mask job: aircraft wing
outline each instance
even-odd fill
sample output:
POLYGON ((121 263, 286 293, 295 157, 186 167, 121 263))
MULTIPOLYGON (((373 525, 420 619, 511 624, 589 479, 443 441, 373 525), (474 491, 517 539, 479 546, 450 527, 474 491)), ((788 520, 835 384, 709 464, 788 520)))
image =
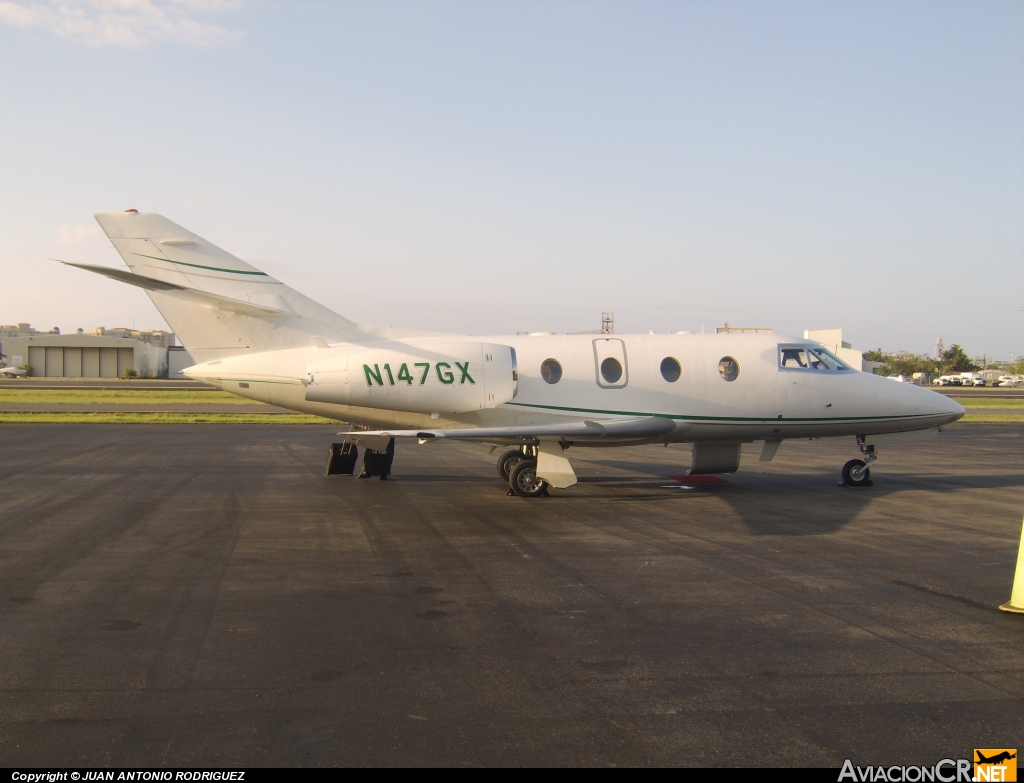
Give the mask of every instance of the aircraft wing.
POLYGON ((618 440, 636 440, 653 439, 673 431, 676 427, 676 423, 667 418, 654 416, 596 421, 592 420, 573 421, 548 425, 454 429, 356 431, 341 433, 346 436, 346 440, 374 449, 383 449, 390 438, 416 438, 420 443, 435 442, 447 439, 472 440, 494 443, 537 443, 542 440, 596 441, 601 439, 618 440))

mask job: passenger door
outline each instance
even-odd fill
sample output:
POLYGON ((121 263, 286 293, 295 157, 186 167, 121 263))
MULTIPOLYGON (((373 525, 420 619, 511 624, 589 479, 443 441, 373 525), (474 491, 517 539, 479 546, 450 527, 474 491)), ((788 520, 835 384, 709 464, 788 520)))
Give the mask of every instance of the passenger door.
POLYGON ((613 338, 602 338, 593 340, 595 359, 596 383, 603 388, 624 388, 628 382, 628 367, 624 343, 621 339, 613 338))

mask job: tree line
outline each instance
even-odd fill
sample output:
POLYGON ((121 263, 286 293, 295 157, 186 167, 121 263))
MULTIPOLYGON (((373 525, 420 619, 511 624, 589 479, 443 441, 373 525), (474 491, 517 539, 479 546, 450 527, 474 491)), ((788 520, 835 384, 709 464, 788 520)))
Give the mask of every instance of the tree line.
POLYGON ((865 352, 864 357, 867 361, 882 362, 883 366, 878 370, 878 374, 911 376, 917 372, 945 375, 982 369, 970 359, 960 345, 954 344, 943 351, 939 359, 901 352, 892 354, 884 352, 880 349, 865 352))

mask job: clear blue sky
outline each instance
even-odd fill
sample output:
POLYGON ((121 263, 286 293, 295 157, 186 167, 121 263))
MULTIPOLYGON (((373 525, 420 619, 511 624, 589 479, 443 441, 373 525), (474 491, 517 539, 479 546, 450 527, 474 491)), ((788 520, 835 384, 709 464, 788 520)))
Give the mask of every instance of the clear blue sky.
POLYGON ((771 326, 783 333, 841 325, 855 346, 930 351, 939 335, 975 354, 1024 354, 1024 4, 1018 2, 439 2, 287 3, 220 0, 120 0, 65 2, 0 0, 0 321, 63 328, 129 325, 163 329, 159 315, 141 292, 48 262, 47 257, 120 265, 90 215, 129 208, 160 212, 351 318, 366 322, 475 333, 596 328, 602 310, 615 310, 617 331, 709 330, 722 323, 771 326))

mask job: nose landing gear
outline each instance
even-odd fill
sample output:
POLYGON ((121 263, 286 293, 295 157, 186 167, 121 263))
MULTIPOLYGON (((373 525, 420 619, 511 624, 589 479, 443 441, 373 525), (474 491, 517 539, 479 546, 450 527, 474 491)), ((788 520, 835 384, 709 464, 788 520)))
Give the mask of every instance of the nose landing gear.
POLYGON ((863 436, 858 436, 857 440, 860 451, 864 455, 864 459, 852 459, 843 466, 840 486, 863 487, 873 486, 870 476, 870 465, 878 458, 874 446, 865 444, 863 436))

